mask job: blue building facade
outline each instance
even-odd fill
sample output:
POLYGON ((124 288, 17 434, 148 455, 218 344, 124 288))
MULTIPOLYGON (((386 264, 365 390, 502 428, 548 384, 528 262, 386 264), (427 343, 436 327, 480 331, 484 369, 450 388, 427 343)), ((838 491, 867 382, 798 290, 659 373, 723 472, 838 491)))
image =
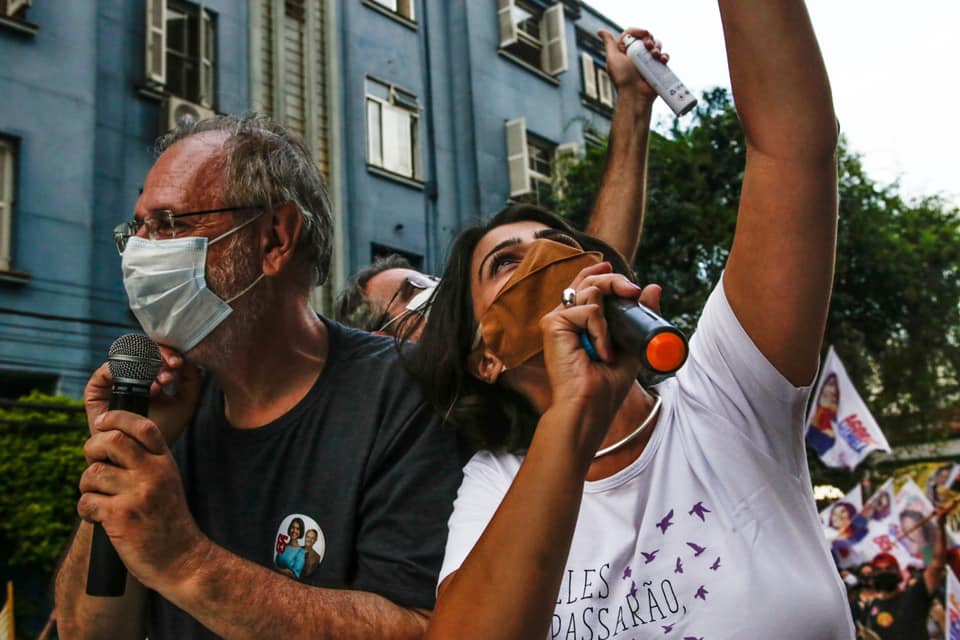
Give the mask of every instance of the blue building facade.
POLYGON ((425 271, 440 271, 449 244, 459 228, 497 212, 509 200, 539 201, 551 190, 552 165, 565 153, 574 153, 608 131, 614 99, 596 29, 620 29, 578 0, 203 0, 92 0, 88 2, 0 1, 0 397, 16 397, 33 389, 77 396, 114 338, 136 328, 122 288, 119 257, 111 237, 114 226, 130 217, 143 180, 152 163, 154 142, 183 112, 198 118, 211 113, 265 112, 303 135, 331 185, 336 219, 334 264, 329 284, 317 291, 314 304, 324 311, 348 275, 382 253, 399 252, 425 271))
POLYGON ((33 389, 79 396, 91 371, 103 361, 111 340, 135 327, 122 287, 119 256, 111 237, 115 225, 130 218, 142 181, 153 160, 153 143, 166 128, 178 95, 221 112, 249 110, 249 22, 246 4, 229 0, 214 0, 203 3, 108 0, 69 2, 0 0, 0 220, 0 397, 14 397, 33 389), (147 63, 148 15, 155 16, 152 45, 166 68, 150 70, 147 63))
POLYGON ((383 253, 398 252, 426 271, 439 271, 452 238, 462 226, 489 216, 511 200, 539 201, 549 190, 553 162, 564 153, 575 153, 608 132, 614 98, 596 29, 619 33, 619 27, 580 2, 435 0, 340 0, 338 22, 337 64, 333 86, 342 122, 338 156, 343 164, 338 204, 344 230, 340 249, 347 274, 383 253), (401 153, 386 153, 389 144, 398 140, 401 153))

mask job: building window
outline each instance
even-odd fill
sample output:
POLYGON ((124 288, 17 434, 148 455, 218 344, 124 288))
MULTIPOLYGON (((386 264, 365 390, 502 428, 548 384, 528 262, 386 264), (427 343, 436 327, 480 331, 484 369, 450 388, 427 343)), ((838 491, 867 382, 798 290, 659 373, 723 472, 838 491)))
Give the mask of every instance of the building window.
POLYGON ((588 52, 584 51, 581 55, 581 68, 583 80, 583 96, 588 100, 612 109, 614 104, 612 83, 605 67, 588 52))
POLYGON ((57 375, 38 373, 0 370, 0 398, 12 400, 17 400, 36 391, 49 395, 56 393, 59 380, 57 375))
POLYGON ((529 202, 549 207, 553 194, 557 160, 562 157, 579 155, 579 146, 575 143, 556 144, 539 136, 527 132, 524 117, 506 122, 507 151, 510 188, 510 197, 515 200, 529 202))
POLYGON ((147 0, 146 74, 148 82, 166 93, 209 108, 214 106, 214 79, 215 23, 213 14, 202 6, 191 3, 174 0, 147 0))
POLYGON ((552 186, 551 182, 553 159, 557 146, 542 138, 528 133, 527 138, 528 170, 529 177, 530 201, 539 205, 548 205, 552 194, 552 186))
POLYGON ((414 21, 414 0, 366 0, 369 2, 385 9, 397 15, 410 21, 414 21))
POLYGON ((545 10, 534 4, 525 0, 498 0, 498 18, 501 50, 530 66, 550 75, 556 75, 567 70, 565 32, 565 24, 562 4, 558 3, 545 10))
POLYGON ((417 180, 421 178, 419 155, 419 107, 416 95, 392 85, 369 78, 366 78, 367 147, 367 161, 369 165, 380 168, 397 175, 417 180))
POLYGON ((12 140, 0 137, 0 271, 10 271, 12 263, 12 256, 13 208, 15 200, 14 190, 16 182, 16 145, 12 140))

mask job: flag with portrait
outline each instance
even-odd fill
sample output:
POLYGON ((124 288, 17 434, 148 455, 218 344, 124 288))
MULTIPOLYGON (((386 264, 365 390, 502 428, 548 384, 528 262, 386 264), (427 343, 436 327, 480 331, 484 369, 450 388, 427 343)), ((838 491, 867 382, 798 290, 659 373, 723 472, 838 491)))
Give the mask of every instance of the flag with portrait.
POLYGON ((824 464, 831 467, 853 469, 874 450, 890 452, 890 447, 884 435, 849 378, 845 369, 834 349, 830 347, 822 368, 807 418, 806 443, 817 452, 824 464))
POLYGON ((948 568, 947 573, 947 591, 946 606, 947 640, 960 640, 960 582, 953 570, 948 568))
POLYGON ((862 488, 858 483, 841 498, 832 503, 820 512, 821 523, 827 540, 832 541, 845 531, 863 507, 862 488))
POLYGON ((902 568, 918 564, 899 541, 900 531, 899 518, 896 508, 893 480, 888 478, 866 502, 861 512, 857 514, 844 531, 834 539, 831 546, 838 564, 842 568, 849 568, 870 561, 881 552, 893 554, 902 568))
POLYGON ((931 560, 933 547, 937 534, 937 522, 932 516, 934 507, 921 488, 912 480, 908 480, 896 494, 895 503, 897 535, 898 541, 911 557, 914 566, 926 566, 931 560))

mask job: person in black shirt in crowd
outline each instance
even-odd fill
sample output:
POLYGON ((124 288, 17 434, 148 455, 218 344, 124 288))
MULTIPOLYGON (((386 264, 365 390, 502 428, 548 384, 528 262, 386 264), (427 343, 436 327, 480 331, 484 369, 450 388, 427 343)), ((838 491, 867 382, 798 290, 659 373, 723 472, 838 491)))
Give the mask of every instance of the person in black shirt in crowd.
POLYGON ((924 571, 921 579, 915 581, 901 590, 903 575, 897 559, 889 553, 879 553, 872 559, 874 598, 865 604, 860 622, 863 627, 873 632, 882 640, 914 640, 927 638, 926 620, 934 597, 944 583, 946 573, 945 516, 940 515, 937 520, 938 526, 932 559, 924 571))

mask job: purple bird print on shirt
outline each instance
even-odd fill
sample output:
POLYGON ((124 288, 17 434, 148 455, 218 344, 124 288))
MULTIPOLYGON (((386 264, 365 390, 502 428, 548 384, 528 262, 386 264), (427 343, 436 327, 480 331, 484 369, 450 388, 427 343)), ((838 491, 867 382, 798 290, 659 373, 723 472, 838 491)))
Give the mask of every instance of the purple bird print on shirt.
POLYGON ((685 635, 684 640, 703 640, 703 637, 686 636, 685 635))
POLYGON ((666 625, 661 625, 664 630, 664 634, 666 634, 670 633, 675 625, 675 622, 674 624, 666 625))
POLYGON ((632 573, 630 566, 627 566, 625 570, 624 571, 622 579, 627 579, 631 577, 632 573))
POLYGON ((706 549, 706 547, 702 547, 696 544, 691 542, 685 543, 695 551, 694 556, 697 557, 703 553, 706 549))
POLYGON ((682 563, 681 558, 677 557, 674 573, 681 574, 683 573, 683 567, 682 563))
POLYGON ((631 588, 629 592, 629 595, 635 598, 636 596, 637 590, 636 586, 635 581, 631 581, 631 588))
POLYGON ((699 517, 701 521, 705 521, 704 513, 711 513, 711 511, 703 505, 702 500, 694 505, 688 513, 688 515, 695 515, 699 517))
POLYGON ((706 590, 704 585, 701 585, 696 592, 694 597, 699 599, 706 600, 706 596, 709 592, 706 590))
POLYGON ((644 557, 645 563, 643 564, 648 564, 654 560, 656 556, 659 551, 659 548, 649 553, 641 551, 641 555, 644 557))
POLYGON ((674 515, 674 511, 672 508, 669 513, 662 519, 658 522, 656 526, 660 528, 663 535, 669 527, 673 525, 672 519, 674 515))
POLYGON ((717 557, 713 564, 709 567, 711 570, 716 571, 720 566, 720 559, 721 558, 717 557))

